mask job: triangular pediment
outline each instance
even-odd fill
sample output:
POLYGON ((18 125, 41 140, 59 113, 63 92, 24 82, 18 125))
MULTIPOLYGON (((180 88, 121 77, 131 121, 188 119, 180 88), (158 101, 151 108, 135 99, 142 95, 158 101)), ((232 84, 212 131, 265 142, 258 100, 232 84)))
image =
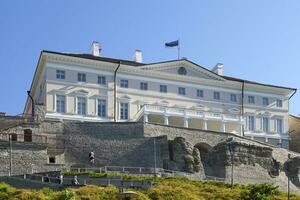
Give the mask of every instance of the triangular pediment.
POLYGON ((164 73, 169 75, 180 76, 191 77, 204 79, 217 80, 224 81, 225 79, 221 76, 209 70, 198 65, 187 60, 179 60, 177 61, 173 61, 161 63, 157 63, 143 66, 139 67, 140 69, 149 71, 156 72, 164 73))

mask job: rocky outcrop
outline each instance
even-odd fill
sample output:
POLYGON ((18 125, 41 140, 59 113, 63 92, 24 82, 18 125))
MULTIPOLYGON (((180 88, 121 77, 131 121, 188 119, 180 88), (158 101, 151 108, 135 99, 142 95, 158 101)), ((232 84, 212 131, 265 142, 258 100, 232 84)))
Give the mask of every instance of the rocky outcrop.
POLYGON ((201 157, 199 149, 198 149, 194 147, 188 142, 187 142, 185 138, 181 137, 177 137, 172 141, 170 141, 170 149, 169 147, 170 153, 170 158, 172 163, 176 165, 176 169, 180 171, 185 171, 191 173, 203 173, 203 167, 201 161, 201 157))
POLYGON ((298 185, 296 186, 300 187, 299 175, 300 160, 300 156, 296 156, 298 157, 291 158, 287 160, 284 164, 284 170, 287 176, 289 177, 293 184, 298 185))

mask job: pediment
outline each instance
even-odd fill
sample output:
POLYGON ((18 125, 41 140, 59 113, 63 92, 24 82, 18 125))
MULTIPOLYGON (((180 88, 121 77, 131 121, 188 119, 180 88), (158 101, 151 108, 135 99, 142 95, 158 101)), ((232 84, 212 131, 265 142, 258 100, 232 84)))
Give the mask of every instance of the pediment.
POLYGON ((76 90, 75 93, 79 95, 87 95, 90 93, 88 91, 83 89, 78 89, 80 90, 76 90))
POLYGON ((193 77, 198 78, 224 81, 225 79, 221 76, 220 76, 209 70, 189 61, 185 60, 178 60, 180 61, 175 61, 163 63, 153 64, 147 65, 140 67, 140 69, 147 70, 155 72, 159 72, 169 74, 169 75, 180 76, 193 77))

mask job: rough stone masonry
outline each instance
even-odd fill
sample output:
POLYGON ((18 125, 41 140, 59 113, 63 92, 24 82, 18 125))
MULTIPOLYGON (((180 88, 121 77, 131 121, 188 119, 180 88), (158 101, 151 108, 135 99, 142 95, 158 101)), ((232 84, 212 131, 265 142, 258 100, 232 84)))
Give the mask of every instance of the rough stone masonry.
POLYGON ((135 122, 121 123, 104 123, 69 121, 51 121, 40 118, 38 122, 17 124, 2 131, 0 147, 0 175, 7 175, 10 161, 10 151, 5 134, 18 134, 14 142, 13 163, 14 174, 20 174, 29 173, 33 171, 38 172, 53 170, 62 164, 64 167, 79 166, 91 167, 87 157, 90 150, 95 152, 96 163, 93 167, 106 165, 144 167, 156 167, 187 172, 194 174, 201 178, 212 177, 224 178, 227 182, 231 180, 232 174, 235 183, 248 183, 271 182, 279 186, 282 190, 286 190, 287 176, 293 176, 291 191, 299 192, 298 169, 300 164, 298 155, 285 149, 279 148, 232 134, 198 130, 135 122), (32 135, 32 141, 26 141, 23 134, 30 129, 32 135), (291 154, 292 159, 288 161, 288 154, 291 154), (51 159, 56 162, 51 164, 51 159), (230 173, 233 166, 233 174, 230 173))

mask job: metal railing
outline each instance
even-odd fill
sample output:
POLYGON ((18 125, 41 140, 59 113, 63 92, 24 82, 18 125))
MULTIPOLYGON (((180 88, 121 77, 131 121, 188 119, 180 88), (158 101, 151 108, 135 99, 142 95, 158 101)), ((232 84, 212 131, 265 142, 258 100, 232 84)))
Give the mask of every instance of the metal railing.
POLYGON ((103 186, 113 185, 117 187, 122 187, 127 188, 132 187, 136 188, 147 189, 151 187, 153 183, 151 180, 123 180, 122 177, 110 177, 98 178, 84 177, 80 177, 80 175, 76 176, 76 180, 75 181, 75 176, 73 177, 68 177, 70 176, 65 177, 63 176, 59 178, 60 177, 54 177, 46 175, 38 174, 26 174, 22 176, 18 176, 18 178, 21 178, 25 180, 30 180, 32 181, 55 185, 68 186, 80 186, 92 184, 94 185, 103 186))

